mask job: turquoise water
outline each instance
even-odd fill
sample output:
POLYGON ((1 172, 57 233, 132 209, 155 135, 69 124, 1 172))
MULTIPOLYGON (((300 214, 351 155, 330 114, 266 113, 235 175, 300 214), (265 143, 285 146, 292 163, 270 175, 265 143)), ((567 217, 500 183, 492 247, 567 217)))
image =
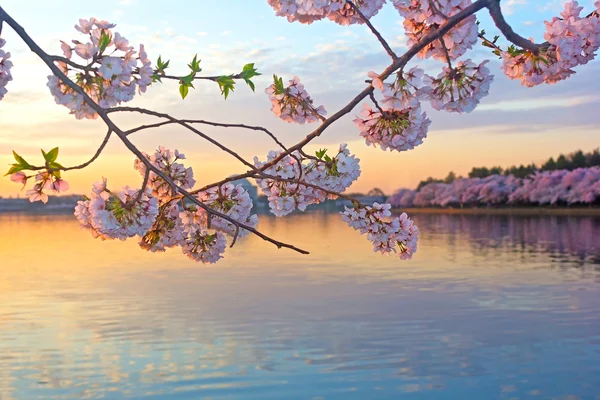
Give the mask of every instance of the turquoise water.
POLYGON ((254 237, 237 243, 222 263, 208 267, 192 263, 175 251, 152 255, 138 249, 135 242, 101 242, 80 230, 71 216, 0 215, 0 399, 500 399, 600 399, 600 218, 414 215, 422 233, 419 250, 413 261, 405 262, 371 253, 367 241, 345 226, 336 215, 314 213, 278 220, 262 216, 259 228, 276 237, 312 251, 307 257, 276 249, 254 237))

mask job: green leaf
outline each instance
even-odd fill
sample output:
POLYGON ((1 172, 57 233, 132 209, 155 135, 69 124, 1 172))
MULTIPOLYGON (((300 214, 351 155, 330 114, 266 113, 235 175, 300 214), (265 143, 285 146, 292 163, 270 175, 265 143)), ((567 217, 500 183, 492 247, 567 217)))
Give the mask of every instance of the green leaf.
POLYGON ((230 76, 219 76, 216 81, 219 85, 222 94, 223 94, 225 99, 227 99, 229 93, 234 91, 235 82, 233 78, 230 76))
POLYGON ((29 167, 32 166, 28 163, 19 155, 13 150, 13 155, 19 166, 20 165, 25 167, 29 167))
POLYGON ((60 169, 65 168, 62 165, 56 162, 50 162, 49 165, 50 168, 53 169, 60 169))
POLYGON ((283 84, 283 81, 281 77, 276 77, 278 76, 274 74, 273 77, 274 78, 275 94, 284 94, 285 92, 285 88, 283 84))
POLYGON ((49 163, 55 162, 58 156, 59 150, 59 148, 57 147, 55 147, 47 153, 45 153, 42 149, 42 154, 44 155, 44 159, 49 163))
POLYGON ((249 63, 244 66, 241 74, 242 78, 247 79, 249 79, 253 77, 261 75, 254 66, 254 63, 249 63))
POLYGON ((316 150, 316 155, 319 159, 323 159, 323 156, 326 154, 327 150, 328 149, 321 149, 317 151, 316 150))
POLYGON ((255 87, 254 83, 250 80, 249 79, 245 79, 246 84, 250 87, 253 92, 255 91, 255 87))
POLYGON ((189 91, 189 87, 187 85, 183 84, 181 84, 179 88, 179 91, 182 98, 183 100, 187 96, 189 91))
POLYGON ((111 39, 111 37, 103 28, 99 41, 99 52, 102 53, 107 47, 110 43, 111 39))
MULTIPOLYGON (((160 55, 157 61, 157 67, 155 71, 155 75, 162 74, 164 74, 166 68, 168 68, 169 64, 170 61, 168 59, 165 63, 162 59, 160 55)), ((160 79, 158 78, 154 78, 154 75, 153 78, 156 82, 156 80, 160 81, 160 79)))
POLYGON ((183 84, 188 85, 186 86, 191 86, 195 76, 195 73, 192 73, 188 75, 181 78, 180 81, 183 84))
POLYGON ((197 58, 197 54, 196 54, 190 64, 188 64, 188 67, 191 69, 192 73, 196 73, 201 71, 200 65, 199 65, 201 60, 198 60, 197 58))
POLYGON ((23 170, 27 168, 25 167, 17 164, 13 164, 11 168, 9 170, 4 176, 10 175, 23 170))

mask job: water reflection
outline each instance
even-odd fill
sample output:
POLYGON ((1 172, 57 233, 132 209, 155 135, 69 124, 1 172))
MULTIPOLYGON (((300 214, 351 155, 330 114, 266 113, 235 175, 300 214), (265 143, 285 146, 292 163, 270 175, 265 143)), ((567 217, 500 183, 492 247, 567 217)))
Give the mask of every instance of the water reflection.
POLYGON ((594 398, 600 391, 600 301, 597 271, 599 224, 598 218, 414 215, 423 235, 415 261, 407 263, 369 253, 369 244, 334 215, 310 214, 279 220, 262 218, 261 230, 312 251, 308 257, 277 250, 254 237, 237 245, 222 264, 202 268, 175 252, 158 255, 141 252, 134 243, 95 241, 80 231, 70 216, 0 216, 0 255, 0 398, 5 399, 55 398, 367 399, 510 398, 594 398))

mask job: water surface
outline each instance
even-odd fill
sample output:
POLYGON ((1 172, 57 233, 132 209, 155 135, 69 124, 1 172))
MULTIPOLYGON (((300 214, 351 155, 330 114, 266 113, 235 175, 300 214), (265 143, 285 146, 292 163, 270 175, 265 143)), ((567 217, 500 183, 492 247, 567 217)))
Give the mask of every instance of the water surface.
POLYGON ((371 253, 369 242, 343 224, 335 214, 312 213, 277 219, 262 216, 259 228, 266 233, 312 251, 308 257, 277 249, 255 237, 241 241, 215 266, 196 265, 175 251, 155 255, 138 249, 136 242, 98 241, 79 229, 73 216, 0 215, 0 399, 12 399, 520 399, 600 399, 600 218, 414 215, 422 233, 418 254, 409 263, 371 253))

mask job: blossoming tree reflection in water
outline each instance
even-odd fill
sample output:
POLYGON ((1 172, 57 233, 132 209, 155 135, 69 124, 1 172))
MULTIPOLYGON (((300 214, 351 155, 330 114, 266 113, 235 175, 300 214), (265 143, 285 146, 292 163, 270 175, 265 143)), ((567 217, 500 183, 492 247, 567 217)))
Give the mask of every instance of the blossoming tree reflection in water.
MULTIPOLYGON (((144 46, 134 47, 120 33, 113 31, 115 24, 94 18, 80 20, 75 29, 85 36, 86 44, 73 39, 74 47, 62 41, 63 57, 46 54, 25 31, 4 9, 0 7, 0 31, 5 22, 53 72, 48 78, 48 86, 57 103, 66 107, 76 118, 101 119, 109 128, 104 140, 91 160, 79 166, 63 167, 58 161, 58 147, 43 153, 43 166, 32 165, 14 151, 16 163, 8 170, 12 180, 25 185, 34 175, 36 183, 27 193, 31 201, 47 201, 46 190, 65 191, 70 186, 61 176, 62 171, 85 168, 99 156, 113 132, 137 158, 135 167, 144 175, 141 189, 109 189, 106 178, 94 185, 91 197, 79 203, 75 214, 83 227, 102 239, 124 239, 139 236, 141 248, 156 251, 179 245, 187 257, 210 264, 222 258, 229 235, 232 247, 239 237, 250 232, 275 245, 307 253, 292 245, 268 237, 256 229, 257 217, 250 214, 245 189, 230 183, 243 178, 254 178, 268 196, 271 210, 279 217, 329 198, 342 197, 353 202, 342 214, 344 221, 367 236, 376 251, 409 260, 417 249, 418 229, 406 214, 391 218, 388 204, 366 205, 342 193, 360 176, 359 160, 342 144, 336 154, 319 149, 313 157, 302 149, 368 96, 377 111, 366 105, 362 117, 355 120, 367 144, 397 151, 409 150, 423 143, 430 121, 421 110, 421 100, 429 101, 434 109, 452 112, 471 112, 487 94, 493 78, 484 61, 478 64, 469 59, 459 59, 481 39, 482 44, 503 60, 502 69, 506 75, 528 87, 564 80, 574 73, 573 68, 591 61, 600 45, 600 0, 595 2, 593 11, 586 15, 576 1, 567 1, 563 13, 546 24, 545 43, 537 44, 520 36, 505 22, 499 0, 391 0, 401 17, 410 48, 399 57, 369 20, 385 5, 386 0, 267 0, 278 15, 304 24, 327 18, 341 25, 366 24, 392 60, 382 73, 369 72, 370 84, 344 107, 327 119, 325 106, 313 106, 313 100, 296 76, 285 86, 282 79, 274 75, 273 84, 266 89, 274 114, 285 121, 299 124, 321 122, 320 126, 295 145, 287 147, 265 128, 200 120, 186 120, 146 109, 120 106, 163 80, 178 80, 180 97, 185 98, 197 79, 216 82, 225 98, 234 90, 236 81, 243 81, 254 91, 252 78, 259 75, 253 63, 246 64, 240 73, 216 76, 204 76, 196 55, 188 65, 190 73, 182 77, 166 74, 169 62, 159 57, 154 67, 144 46), (162 147, 152 156, 143 153, 127 138, 131 133, 174 123, 184 127, 238 160, 249 171, 194 190, 193 172, 176 161, 184 159, 179 152, 162 147), (253 164, 196 128, 198 124, 256 130, 268 134, 281 149, 270 152, 265 163, 256 157, 253 164), (113 113, 132 112, 162 118, 161 122, 124 131, 110 118, 113 113), (475 14, 486 8, 497 27, 511 44, 504 48, 479 29, 475 14), (436 59, 447 64, 435 78, 416 66, 404 74, 404 67, 415 57, 436 59), (375 94, 385 97, 379 104, 375 94), (36 172, 29 177, 24 171, 36 172)), ((0 99, 5 96, 13 65, 3 48, 6 43, 0 38, 0 99)))

